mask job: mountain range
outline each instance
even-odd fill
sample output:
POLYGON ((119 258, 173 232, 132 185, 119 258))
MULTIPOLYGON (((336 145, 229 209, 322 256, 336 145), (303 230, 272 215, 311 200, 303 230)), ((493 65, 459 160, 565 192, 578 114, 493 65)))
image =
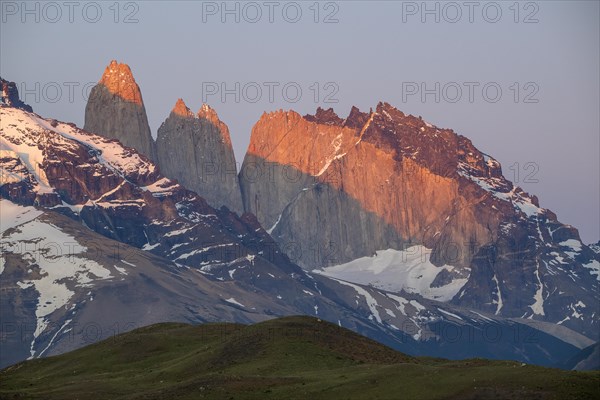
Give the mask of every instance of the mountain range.
POLYGON ((367 113, 353 108, 345 120, 330 109, 303 116, 293 111, 264 112, 252 130, 250 145, 238 172, 228 127, 207 104, 194 114, 180 98, 153 140, 141 94, 129 66, 112 61, 92 91, 86 108, 84 128, 40 116, 19 100, 15 86, 4 80, 0 113, 0 191, 2 263, 0 267, 0 315, 4 324, 1 367, 29 358, 59 354, 141 326, 161 322, 257 322, 285 315, 311 315, 350 329, 409 354, 453 358, 481 357, 514 360, 548 366, 562 365, 599 340, 598 320, 600 245, 583 245, 576 228, 559 222, 556 215, 503 176, 500 163, 451 130, 439 128, 382 102, 367 113))

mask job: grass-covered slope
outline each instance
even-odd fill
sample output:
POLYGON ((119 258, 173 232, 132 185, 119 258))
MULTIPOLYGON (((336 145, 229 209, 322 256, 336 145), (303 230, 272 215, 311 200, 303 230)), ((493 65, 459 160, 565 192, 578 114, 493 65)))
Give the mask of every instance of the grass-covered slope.
POLYGON ((86 399, 321 399, 524 399, 586 399, 599 398, 600 372, 571 372, 524 365, 513 362, 477 360, 453 361, 410 357, 338 326, 309 317, 285 317, 253 325, 221 324, 191 325, 179 324, 160 324, 138 329, 63 355, 24 362, 0 371, 0 399, 86 399))

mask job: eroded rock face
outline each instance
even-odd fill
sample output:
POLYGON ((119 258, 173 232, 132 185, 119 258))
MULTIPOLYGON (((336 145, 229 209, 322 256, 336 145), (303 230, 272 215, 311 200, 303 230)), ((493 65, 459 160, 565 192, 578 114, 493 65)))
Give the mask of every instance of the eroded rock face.
POLYGON ((166 176, 176 179, 189 189, 195 191, 206 199, 208 203, 214 207, 225 206, 241 215, 243 211, 236 164, 228 128, 224 123, 220 121, 215 111, 207 105, 203 105, 197 115, 193 114, 180 98, 169 116, 158 130, 157 143, 157 151, 158 163, 162 171, 166 176))
POLYGON ((431 260, 436 266, 453 265, 452 276, 441 276, 437 285, 460 278, 469 280, 453 299, 455 303, 498 315, 539 319, 566 325, 589 335, 597 336, 591 304, 597 304, 599 255, 581 243, 577 230, 558 221, 554 213, 540 207, 537 198, 526 193, 503 177, 500 163, 474 147, 470 140, 447 129, 438 128, 417 117, 405 114, 386 103, 379 103, 374 111, 364 113, 354 107, 346 119, 341 119, 331 110, 317 110, 317 114, 303 117, 293 111, 264 114, 253 128, 251 141, 239 176, 245 209, 253 213, 292 258, 307 269, 342 263, 385 249, 402 249, 415 244, 421 244, 432 250, 431 260))
POLYGON ((134 148, 151 159, 156 160, 154 144, 140 89, 139 88, 128 65, 113 60, 106 68, 101 80, 91 91, 86 108, 84 129, 97 133, 109 138, 115 138, 125 145, 134 148))

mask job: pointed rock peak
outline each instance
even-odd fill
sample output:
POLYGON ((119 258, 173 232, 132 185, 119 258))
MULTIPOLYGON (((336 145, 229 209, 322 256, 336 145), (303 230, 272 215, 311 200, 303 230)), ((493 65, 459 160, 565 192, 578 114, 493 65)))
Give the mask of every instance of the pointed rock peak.
POLYGON ((223 140, 231 146, 231 141, 229 131, 227 125, 220 120, 215 110, 205 103, 203 103, 200 109, 197 114, 198 118, 207 120, 208 121, 219 129, 223 138, 223 140))
POLYGON ((326 110, 320 107, 318 107, 315 114, 313 115, 308 114, 303 117, 308 121, 315 122, 321 124, 334 125, 341 126, 344 122, 335 112, 332 107, 326 110))
POLYGON ((0 104, 4 104, 8 106, 17 108, 21 109, 25 111, 32 112, 32 107, 20 100, 17 85, 13 82, 5 80, 0 77, 0 104))
POLYGON ((395 107, 386 102, 379 102, 376 107, 374 115, 374 119, 380 124, 389 125, 389 124, 393 125, 400 124, 410 126, 414 128, 420 128, 426 126, 425 122, 419 117, 404 113, 395 107))
POLYGON ((215 120, 219 121, 218 115, 217 115, 216 111, 207 104, 203 103, 197 114, 199 118, 203 118, 207 119, 211 121, 215 120))
POLYGON ((391 108, 392 106, 385 102, 380 101, 377 103, 376 110, 376 111, 380 111, 384 109, 391 108))
POLYGON ((362 128, 366 123, 369 119, 371 113, 361 112, 357 107, 353 106, 348 116, 344 122, 344 126, 355 128, 362 128))
POLYGON ((380 101, 377 105, 376 109, 376 113, 393 119, 400 118, 404 118, 406 115, 402 112, 393 106, 386 102, 382 102, 380 101))
POLYGON ((176 103, 171 112, 178 115, 178 116, 185 117, 194 117, 194 115, 192 111, 188 108, 183 100, 184 99, 179 98, 176 103))
POLYGON ((119 63, 115 60, 113 60, 106 68, 99 83, 105 86, 110 92, 119 96, 127 101, 136 103, 142 105, 142 98, 140 90, 134 78, 130 68, 127 64, 119 63))
POLYGON ((349 115, 349 117, 353 115, 360 114, 366 114, 362 112, 361 112, 359 108, 355 106, 352 106, 349 115))

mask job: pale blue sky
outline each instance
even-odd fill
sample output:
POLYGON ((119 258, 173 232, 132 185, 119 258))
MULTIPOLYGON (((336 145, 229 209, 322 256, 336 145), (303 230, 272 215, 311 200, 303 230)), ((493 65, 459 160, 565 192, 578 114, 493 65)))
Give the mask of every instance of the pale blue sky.
MULTIPOLYGON (((578 227, 585 242, 600 240, 600 164, 599 1, 521 2, 516 24, 514 2, 498 2, 502 14, 497 23, 491 23, 497 9, 478 1, 470 23, 468 8, 461 6, 462 16, 453 24, 457 9, 439 2, 439 24, 430 13, 421 23, 421 2, 348 1, 319 4, 318 24, 314 22, 314 1, 298 2, 302 15, 297 24, 286 21, 295 17, 295 5, 280 1, 274 9, 273 23, 269 22, 269 9, 260 0, 261 19, 254 23, 246 21, 255 17, 257 9, 239 2, 239 24, 234 15, 208 14, 222 2, 175 2, 149 1, 120 3, 116 24, 114 2, 98 2, 102 14, 97 23, 87 22, 96 18, 94 4, 78 2, 69 23, 69 10, 59 1, 60 17, 49 3, 28 3, 32 14, 23 14, 22 3, 2 1, 0 40, 0 75, 30 89, 39 81, 39 100, 31 93, 24 98, 41 115, 83 124, 85 102, 80 87, 98 80, 111 58, 129 64, 141 89, 154 135, 179 96, 196 112, 200 106, 207 82, 225 83, 229 88, 254 82, 263 88, 262 98, 252 104, 253 83, 238 104, 230 94, 223 103, 217 94, 207 99, 230 128, 238 162, 242 161, 252 126, 264 111, 293 108, 301 113, 313 112, 317 105, 332 107, 344 118, 353 104, 366 111, 380 100, 471 138, 478 148, 500 160, 507 178, 517 179, 509 166, 519 164, 518 184, 540 197, 541 206, 554 210, 561 221, 578 227), (437 81, 448 90, 437 104, 432 93, 422 101, 419 95, 406 95, 411 82, 434 88, 437 81), (280 87, 294 81, 304 90, 296 104, 285 100, 280 87), (494 82, 502 89, 502 96, 496 104, 486 100, 481 92, 484 84, 494 82), (273 103, 269 102, 266 82, 278 82, 273 103), (337 87, 336 104, 323 104, 323 97, 337 87), (522 181, 532 170, 525 167, 532 161, 538 168, 531 182, 522 181), (479 82, 470 103, 466 82, 479 82), (71 102, 67 91, 68 81, 78 84, 71 102), (455 84, 463 88, 462 98, 453 103, 455 84), (338 23, 323 23, 324 17, 334 11, 338 23), (538 103, 524 103, 525 96, 534 92, 538 103), (126 16, 133 12, 137 23, 123 23, 126 16), (319 99, 314 100, 314 81, 320 85, 319 99), (518 103, 514 101, 515 82, 519 83, 518 103), (62 86, 62 94, 57 97, 55 85, 62 86), (523 23, 528 15, 538 23, 523 23)), ((437 3, 431 1, 426 7, 433 10, 437 3)), ((494 96, 493 86, 487 95, 494 96)))

